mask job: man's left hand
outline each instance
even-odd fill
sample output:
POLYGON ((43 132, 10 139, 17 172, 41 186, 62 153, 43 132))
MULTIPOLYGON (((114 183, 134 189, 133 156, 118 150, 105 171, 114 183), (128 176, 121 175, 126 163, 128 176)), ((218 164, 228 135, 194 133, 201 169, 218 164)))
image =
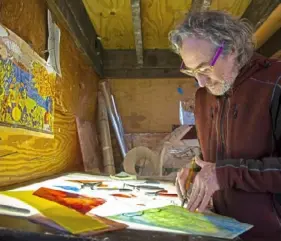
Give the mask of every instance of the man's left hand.
POLYGON ((201 168, 201 171, 196 175, 192 189, 192 191, 187 207, 187 209, 191 211, 195 211, 198 207, 198 212, 202 212, 205 210, 209 203, 214 193, 215 192, 220 189, 218 183, 216 175, 216 170, 215 163, 206 162, 197 157, 196 156, 195 161, 201 168))

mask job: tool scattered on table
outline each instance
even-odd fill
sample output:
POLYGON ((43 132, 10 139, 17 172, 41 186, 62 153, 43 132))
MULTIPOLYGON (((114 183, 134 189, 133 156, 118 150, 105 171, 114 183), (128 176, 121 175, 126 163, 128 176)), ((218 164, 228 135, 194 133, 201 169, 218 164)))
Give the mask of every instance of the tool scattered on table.
POLYGON ((81 189, 88 188, 90 188, 92 190, 96 189, 97 187, 102 185, 102 182, 90 182, 88 183, 84 183, 81 185, 81 189))
POLYGON ((158 186, 150 185, 136 185, 128 184, 124 184, 124 188, 126 186, 132 187, 133 189, 146 191, 157 191, 164 190, 164 188, 158 186))
POLYGON ((93 190, 102 191, 112 191, 127 192, 131 192, 134 190, 127 188, 97 188, 93 190))
POLYGON ((117 193, 113 194, 110 195, 112 196, 122 198, 135 198, 136 196, 132 194, 117 193))
POLYGON ((150 192, 146 192, 145 194, 149 196, 158 196, 173 197, 178 197, 178 195, 174 193, 168 193, 168 191, 166 190, 160 190, 162 191, 150 192))
POLYGON ((160 182, 155 180, 147 180, 146 179, 145 184, 160 184, 160 182))
POLYGON ((20 214, 30 214, 30 210, 24 208, 20 208, 8 205, 0 204, 0 210, 4 211, 8 211, 13 213, 15 214, 19 213, 20 214))

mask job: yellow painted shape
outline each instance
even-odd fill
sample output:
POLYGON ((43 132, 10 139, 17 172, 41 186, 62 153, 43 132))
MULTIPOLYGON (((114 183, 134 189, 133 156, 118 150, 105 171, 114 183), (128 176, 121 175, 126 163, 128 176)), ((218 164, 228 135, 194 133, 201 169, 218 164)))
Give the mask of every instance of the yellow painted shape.
POLYGON ((210 10, 221 10, 226 11, 232 15, 234 16, 241 17, 246 10, 250 4, 252 0, 213 0, 211 6, 210 5, 210 10))
POLYGON ((115 98, 116 103, 126 133, 140 133, 171 132, 173 124, 179 124, 179 101, 188 98, 194 98, 195 92, 196 91, 195 80, 188 78, 178 78, 170 79, 111 79, 110 84, 112 92, 115 98), (185 94, 181 95, 176 90, 180 85, 185 94))
POLYGON ((4 192, 0 192, 0 193, 10 197, 15 198, 22 201, 36 209, 45 216, 58 224, 64 228, 71 233, 76 234, 93 231, 104 229, 108 227, 107 225, 97 220, 92 217, 82 214, 74 210, 64 206, 48 200, 33 195, 33 191, 8 191, 4 192))
POLYGON ((22 113, 20 109, 16 106, 15 106, 12 111, 12 116, 15 121, 19 121, 21 119, 21 115, 22 113))

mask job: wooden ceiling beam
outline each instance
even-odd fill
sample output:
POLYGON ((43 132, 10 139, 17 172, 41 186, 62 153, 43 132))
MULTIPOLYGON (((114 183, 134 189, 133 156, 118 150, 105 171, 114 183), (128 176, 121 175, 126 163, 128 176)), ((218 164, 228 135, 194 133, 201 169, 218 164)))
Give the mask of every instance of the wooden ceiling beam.
POLYGON ((276 59, 280 59, 281 61, 281 49, 279 50, 272 55, 271 58, 276 59))
POLYGON ((281 49, 281 27, 277 32, 262 45, 257 51, 261 54, 267 57, 272 57, 274 54, 275 53, 281 49))
POLYGON ((250 4, 244 13, 241 18, 245 18, 249 20, 253 25, 256 28, 254 29, 258 29, 265 21, 269 16, 273 10, 277 7, 280 2, 280 0, 252 0, 250 4))
POLYGON ((281 3, 277 5, 277 6, 271 13, 263 24, 259 27, 255 33, 255 38, 257 42, 257 43, 256 47, 259 48, 281 28, 281 3))
POLYGON ((136 55, 137 59, 137 64, 140 66, 144 65, 143 64, 143 45, 142 34, 141 17, 141 13, 140 0, 131 0, 132 17, 133 23, 134 32, 135 42, 136 55))
POLYGON ((212 2, 212 0, 192 0, 192 3, 190 11, 193 12, 203 11, 207 11, 210 7, 212 2))
POLYGON ((52 13, 56 21, 63 25, 70 33, 79 49, 81 49, 82 53, 87 57, 88 61, 93 67, 97 74, 102 78, 103 76, 103 69, 101 56, 103 48, 95 30, 90 20, 83 3, 82 0, 46 0, 48 7, 52 13))
POLYGON ((103 54, 104 74, 105 78, 184 78, 188 77, 181 73, 179 69, 180 69, 181 60, 179 56, 171 51, 167 49, 159 49, 157 50, 144 50, 143 55, 143 66, 139 68, 136 57, 135 50, 104 50, 103 54))

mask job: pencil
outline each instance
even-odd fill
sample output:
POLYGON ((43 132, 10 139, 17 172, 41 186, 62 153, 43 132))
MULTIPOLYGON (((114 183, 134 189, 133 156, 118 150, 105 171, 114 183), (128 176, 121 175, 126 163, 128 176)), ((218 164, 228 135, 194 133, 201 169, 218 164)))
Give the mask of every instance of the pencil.
POLYGON ((195 170, 196 165, 195 160, 196 159, 192 159, 191 166, 190 170, 189 171, 187 179, 185 185, 185 192, 183 196, 183 198, 181 206, 183 207, 185 203, 187 200, 187 194, 191 184, 192 180, 195 170))

